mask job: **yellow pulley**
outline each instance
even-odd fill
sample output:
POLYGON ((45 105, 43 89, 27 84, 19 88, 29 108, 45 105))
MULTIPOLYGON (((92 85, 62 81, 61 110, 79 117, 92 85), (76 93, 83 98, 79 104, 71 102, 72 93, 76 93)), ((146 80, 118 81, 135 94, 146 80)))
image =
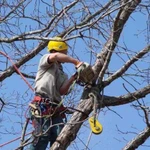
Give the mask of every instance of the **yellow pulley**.
POLYGON ((88 119, 90 126, 90 127, 93 133, 96 134, 100 134, 103 130, 103 128, 99 121, 93 117, 91 117, 88 119))

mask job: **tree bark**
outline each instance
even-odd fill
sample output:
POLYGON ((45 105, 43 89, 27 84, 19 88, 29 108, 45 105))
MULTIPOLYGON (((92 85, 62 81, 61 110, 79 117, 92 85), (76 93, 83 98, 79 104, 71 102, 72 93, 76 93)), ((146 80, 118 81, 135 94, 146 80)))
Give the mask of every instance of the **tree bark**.
POLYGON ((73 114, 69 122, 67 122, 67 123, 61 132, 56 141, 52 146, 50 149, 53 150, 66 150, 69 145, 76 137, 76 135, 84 121, 86 120, 88 116, 91 112, 93 107, 93 100, 91 99, 84 99, 86 100, 82 100, 78 106, 78 108, 76 109, 83 111, 81 112, 77 111, 73 113, 73 114))

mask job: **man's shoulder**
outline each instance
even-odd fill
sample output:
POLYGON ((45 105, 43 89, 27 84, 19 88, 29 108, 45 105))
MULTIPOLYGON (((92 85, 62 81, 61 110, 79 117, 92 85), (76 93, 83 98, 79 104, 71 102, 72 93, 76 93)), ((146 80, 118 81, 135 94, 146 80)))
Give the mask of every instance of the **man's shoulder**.
POLYGON ((40 58, 43 59, 49 56, 51 54, 45 54, 40 58))
POLYGON ((40 58, 40 62, 44 62, 42 61, 47 60, 50 54, 45 54, 40 58))
POLYGON ((39 65, 41 67, 48 66, 49 65, 48 62, 48 58, 50 54, 45 54, 40 58, 39 65))

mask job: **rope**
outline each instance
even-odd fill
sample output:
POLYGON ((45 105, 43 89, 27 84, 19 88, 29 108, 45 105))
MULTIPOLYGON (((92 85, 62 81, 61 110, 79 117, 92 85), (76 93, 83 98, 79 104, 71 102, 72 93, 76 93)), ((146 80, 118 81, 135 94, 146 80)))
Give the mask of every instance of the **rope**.
POLYGON ((12 60, 8 55, 1 51, 0 50, 0 54, 9 59, 16 71, 17 73, 18 71, 18 73, 22 78, 31 90, 34 91, 34 90, 27 80, 25 78, 21 72, 20 71, 12 60))
MULTIPOLYGON (((32 91, 34 92, 34 89, 32 87, 23 75, 20 71, 18 67, 17 67, 13 61, 8 55, 1 51, 0 50, 0 54, 9 59, 9 60, 12 64, 16 71, 21 77, 32 91)), ((20 139, 21 138, 23 137, 19 137, 17 138, 16 138, 12 140, 0 145, 0 147, 2 147, 11 143, 15 141, 20 139)), ((24 135, 26 136, 32 133, 32 132, 28 133, 24 135)))
POLYGON ((90 92, 92 93, 89 93, 89 97, 92 97, 94 101, 93 110, 94 123, 94 127, 96 124, 96 120, 98 112, 97 113, 98 107, 97 108, 98 103, 97 98, 94 93, 90 92))
MULTIPOLYGON (((7 145, 20 139, 21 137, 21 136, 14 139, 0 145, 0 147, 6 146, 7 145)), ((29 135, 33 132, 28 132, 30 133, 25 134, 25 136, 29 135)))

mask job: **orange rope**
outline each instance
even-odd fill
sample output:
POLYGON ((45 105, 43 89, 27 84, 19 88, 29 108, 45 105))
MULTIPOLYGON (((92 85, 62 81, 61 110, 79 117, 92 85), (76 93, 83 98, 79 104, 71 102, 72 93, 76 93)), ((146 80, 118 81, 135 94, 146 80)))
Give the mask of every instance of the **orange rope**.
POLYGON ((0 54, 1 54, 9 59, 15 69, 19 74, 28 86, 33 92, 34 90, 32 87, 28 82, 20 71, 17 67, 12 60, 8 55, 1 51, 0 50, 0 54))

